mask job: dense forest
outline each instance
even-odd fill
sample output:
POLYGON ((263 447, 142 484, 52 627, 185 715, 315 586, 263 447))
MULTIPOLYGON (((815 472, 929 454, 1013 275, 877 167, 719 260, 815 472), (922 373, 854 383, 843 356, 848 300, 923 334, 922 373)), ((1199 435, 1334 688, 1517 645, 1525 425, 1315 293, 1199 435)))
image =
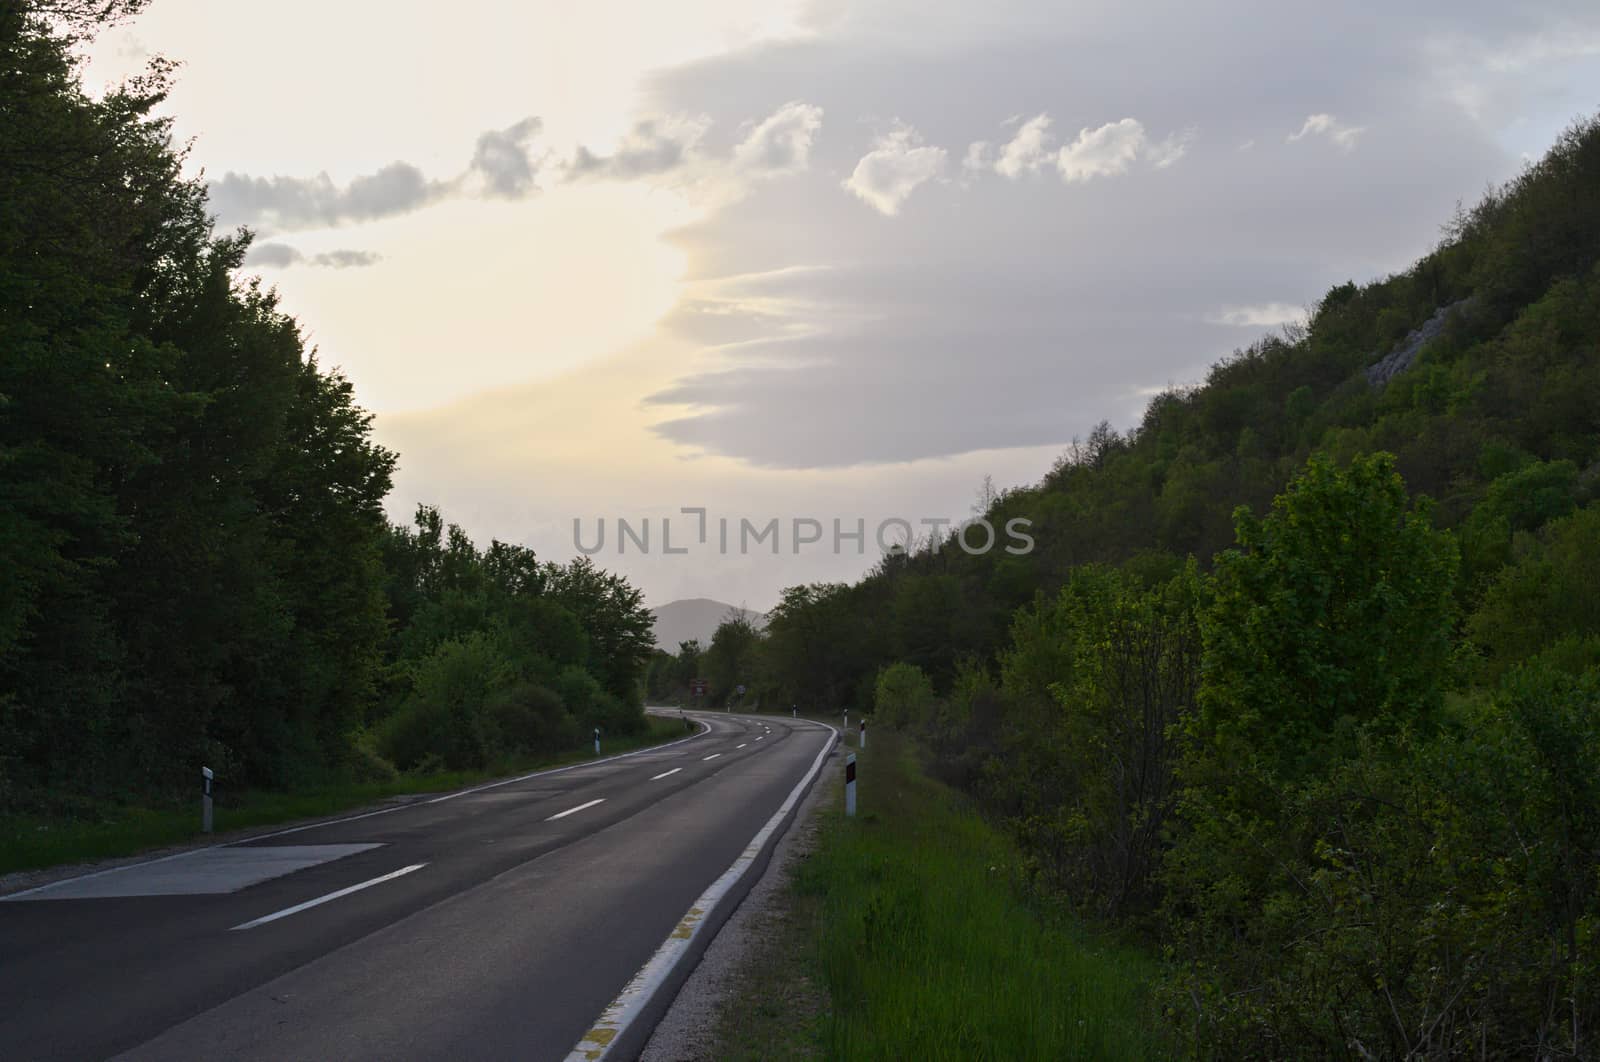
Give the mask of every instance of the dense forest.
POLYGON ((484 550, 426 506, 410 526, 390 526, 381 507, 398 457, 372 442, 372 417, 357 406, 349 382, 321 365, 271 291, 240 270, 251 234, 215 232, 201 181, 184 177, 167 121, 153 116, 172 71, 166 62, 97 99, 82 91, 77 57, 88 35, 143 5, 136 1, 31 0, 0 6, 0 573, 0 812, 46 814, 189 789, 205 763, 229 786, 285 788, 413 770, 480 767, 507 756, 568 750, 595 726, 613 735, 642 728, 642 682, 653 638, 639 591, 581 559, 562 565, 538 561, 529 550, 497 541, 484 550))
POLYGON ((1305 320, 1216 364, 1203 383, 1159 395, 1130 432, 1101 424, 1036 486, 983 495, 977 510, 998 528, 1015 516, 1032 519, 1033 553, 969 555, 947 538, 886 559, 858 584, 797 586, 784 592, 764 634, 740 628, 652 661, 651 688, 666 694, 704 676, 715 703, 746 682, 750 699, 829 712, 849 707, 920 738, 934 768, 1016 832, 1038 893, 1162 951, 1171 974, 1160 992, 1172 1033, 1191 1053, 1213 1057, 1595 1057, 1600 1054, 1600 122, 1582 121, 1509 184, 1453 217, 1437 247, 1403 274, 1332 288, 1305 320))

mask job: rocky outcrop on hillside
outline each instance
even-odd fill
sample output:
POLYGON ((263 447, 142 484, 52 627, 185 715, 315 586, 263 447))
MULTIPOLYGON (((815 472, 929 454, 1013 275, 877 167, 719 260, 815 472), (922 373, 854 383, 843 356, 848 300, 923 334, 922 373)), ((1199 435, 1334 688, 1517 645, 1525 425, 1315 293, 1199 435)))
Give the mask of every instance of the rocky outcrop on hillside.
POLYGON ((1442 333, 1452 316, 1469 312, 1476 297, 1468 297, 1438 310, 1418 328, 1409 333, 1391 352, 1383 356, 1366 370, 1367 381, 1374 387, 1382 388, 1397 375, 1410 367, 1423 347, 1442 333))

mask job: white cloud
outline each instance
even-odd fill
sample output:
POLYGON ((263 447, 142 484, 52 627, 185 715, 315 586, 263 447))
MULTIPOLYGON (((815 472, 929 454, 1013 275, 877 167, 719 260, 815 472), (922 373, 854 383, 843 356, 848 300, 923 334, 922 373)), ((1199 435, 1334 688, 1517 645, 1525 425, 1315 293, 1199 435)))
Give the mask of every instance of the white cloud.
POLYGON ((1026 173, 1035 173, 1049 161, 1050 126, 1051 120, 1047 114, 1041 113, 1022 124, 1014 137, 1001 148, 999 157, 994 166, 996 172, 1009 179, 1015 179, 1026 173))
POLYGON ((795 100, 786 104, 755 126, 749 135, 735 147, 733 155, 734 165, 740 170, 770 176, 801 172, 807 168, 811 149, 823 118, 823 108, 795 100))
POLYGON ((980 140, 970 143, 963 161, 963 170, 972 173, 978 173, 988 169, 991 165, 992 145, 989 141, 980 140))
POLYGON ((1207 323, 1237 327, 1271 327, 1304 319, 1306 315, 1304 308, 1281 302, 1271 302, 1266 304, 1224 307, 1206 318, 1207 323))
POLYGON ((448 180, 431 179, 412 163, 396 161, 337 186, 326 172, 310 178, 283 176, 257 177, 231 171, 207 184, 209 200, 221 226, 249 225, 261 232, 303 230, 369 222, 410 213, 465 194, 509 200, 523 199, 540 191, 536 182, 542 160, 533 156, 531 146, 543 128, 540 118, 529 116, 506 129, 485 131, 477 138, 474 153, 465 172, 448 180))
POLYGON ((243 265, 248 266, 283 268, 303 264, 315 267, 340 269, 369 266, 377 263, 382 257, 373 252, 345 249, 337 249, 308 256, 296 248, 282 243, 267 242, 253 245, 247 253, 243 265))
POLYGON ((1166 169, 1180 161, 1185 155, 1189 146, 1196 138, 1198 131, 1192 126, 1180 132, 1172 134, 1160 141, 1150 144, 1145 151, 1145 157, 1158 169, 1166 169))
POLYGON ((1340 121, 1333 115, 1326 113, 1319 113, 1308 116, 1300 130, 1288 136, 1287 142, 1296 142, 1310 136, 1319 136, 1327 138, 1342 150, 1349 151, 1354 148, 1358 139, 1365 131, 1366 127, 1349 125, 1340 121))
POLYGON ((479 136, 470 168, 471 173, 481 181, 484 193, 498 198, 513 199, 520 198, 535 190, 538 163, 531 156, 530 143, 542 131, 542 121, 536 117, 528 117, 506 129, 486 131, 479 136))
POLYGON ((861 158, 843 186, 865 202, 885 215, 893 216, 917 187, 940 174, 947 162, 944 148, 923 145, 920 136, 910 126, 902 126, 875 141, 874 150, 861 158))
POLYGON ((1083 128, 1074 142, 1062 147, 1056 157, 1056 164, 1063 180, 1069 182, 1086 182, 1095 178, 1124 174, 1146 148, 1146 134, 1143 124, 1131 117, 1093 129, 1083 128))
POLYGON ((221 226, 249 225, 261 230, 287 230, 330 227, 346 223, 370 221, 415 211, 450 193, 452 184, 430 180, 416 166, 398 160, 370 174, 358 176, 340 188, 325 172, 311 178, 280 176, 266 178, 231 172, 208 184, 209 200, 221 226))
POLYGON ((678 115, 661 118, 639 120, 620 141, 611 156, 598 156, 581 146, 577 149, 570 166, 572 176, 602 176, 626 180, 663 174, 677 169, 693 161, 699 145, 711 123, 707 117, 678 115))

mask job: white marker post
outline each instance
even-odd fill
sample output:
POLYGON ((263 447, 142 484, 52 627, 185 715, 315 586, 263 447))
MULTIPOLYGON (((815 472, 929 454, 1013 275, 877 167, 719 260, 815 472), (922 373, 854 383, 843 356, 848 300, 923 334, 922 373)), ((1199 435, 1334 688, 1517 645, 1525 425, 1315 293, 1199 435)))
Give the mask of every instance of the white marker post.
POLYGON ((797 706, 792 705, 791 714, 792 712, 792 718, 797 718, 797 706))
POLYGON ((203 782, 202 789, 202 831, 208 834, 213 832, 213 795, 212 790, 214 774, 211 769, 203 766, 202 771, 203 782))
POLYGON ((859 740, 858 744, 860 748, 864 749, 866 745, 866 740, 867 728, 864 718, 859 724, 859 740))
POLYGON ((845 733, 841 736, 841 740, 845 740, 848 735, 848 710, 845 710, 843 714, 843 724, 842 729, 845 733))
POLYGON ((600 731, 597 726, 594 730, 594 750, 597 757, 600 753, 600 731))
POLYGON ((847 755, 845 766, 845 775, 846 813, 847 817, 853 817, 856 812, 856 755, 852 753, 847 755))

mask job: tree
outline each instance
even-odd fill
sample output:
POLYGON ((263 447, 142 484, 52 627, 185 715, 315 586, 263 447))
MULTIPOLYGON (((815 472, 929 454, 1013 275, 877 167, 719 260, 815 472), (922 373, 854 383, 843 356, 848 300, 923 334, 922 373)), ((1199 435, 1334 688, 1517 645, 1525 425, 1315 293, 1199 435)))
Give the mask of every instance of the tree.
POLYGON ((588 557, 579 557, 564 565, 547 565, 545 569, 546 593, 574 614, 588 637, 591 650, 590 668, 603 688, 626 704, 640 706, 644 671, 654 645, 653 616, 643 603, 642 592, 617 575, 598 569, 588 557))
POLYGON ((1201 751, 1223 763, 1255 762, 1272 777, 1294 778, 1337 749, 1340 736, 1353 724, 1393 726, 1424 721, 1441 701, 1449 656, 1456 554, 1452 537, 1431 527, 1431 504, 1424 498, 1413 507, 1390 454, 1359 457, 1342 471, 1327 456, 1315 455, 1263 520, 1242 509, 1236 515, 1238 547, 1217 558, 1214 601, 1204 620, 1206 681, 1193 734, 1201 751))
POLYGON ((701 666, 709 682, 711 696, 723 702, 734 696, 736 687, 754 683, 761 642, 761 633, 742 609, 732 609, 718 625, 701 666))
MULTIPOLYGON (((1180 827, 1165 873, 1167 915, 1184 952, 1199 958, 1192 975, 1208 994, 1203 1016, 1225 1023, 1224 1039, 1269 1026, 1271 1038, 1313 1011, 1319 1024, 1340 1019, 1329 997, 1350 975, 1349 948, 1366 949, 1368 937, 1346 935, 1353 917, 1322 887, 1379 858, 1359 837, 1385 837, 1386 808, 1403 799, 1390 784, 1405 781, 1413 743, 1434 731, 1449 672, 1456 553, 1450 535, 1433 529, 1426 499, 1412 505, 1390 455, 1375 453, 1340 469, 1328 457, 1315 455, 1263 519, 1238 512, 1238 547, 1217 559, 1213 603, 1201 615, 1204 656, 1198 711, 1182 720, 1180 827)), ((1318 1028, 1303 1041, 1322 1050, 1339 1031, 1318 1028)), ((1243 1052, 1282 1053, 1285 1041, 1268 1038, 1243 1052)), ((1385 963, 1375 976, 1400 976, 1385 963)), ((1355 1009, 1370 1014, 1370 998, 1355 1009)))
POLYGON ((926 675, 917 666, 904 662, 898 662, 880 669, 875 685, 874 710, 876 720, 886 726, 910 729, 925 724, 934 703, 933 688, 926 675))

